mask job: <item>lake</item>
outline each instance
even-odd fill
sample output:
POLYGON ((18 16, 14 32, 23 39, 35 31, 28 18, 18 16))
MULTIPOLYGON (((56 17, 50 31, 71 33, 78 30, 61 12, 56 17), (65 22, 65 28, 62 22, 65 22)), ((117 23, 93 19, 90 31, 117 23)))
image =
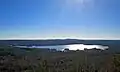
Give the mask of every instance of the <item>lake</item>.
POLYGON ((91 45, 77 44, 72 44, 70 45, 61 45, 47 46, 28 46, 30 47, 26 46, 17 46, 15 47, 26 48, 46 48, 60 50, 61 51, 65 49, 66 48, 68 48, 70 50, 84 50, 85 48, 90 49, 95 48, 104 50, 105 49, 110 48, 108 46, 98 45, 91 45))

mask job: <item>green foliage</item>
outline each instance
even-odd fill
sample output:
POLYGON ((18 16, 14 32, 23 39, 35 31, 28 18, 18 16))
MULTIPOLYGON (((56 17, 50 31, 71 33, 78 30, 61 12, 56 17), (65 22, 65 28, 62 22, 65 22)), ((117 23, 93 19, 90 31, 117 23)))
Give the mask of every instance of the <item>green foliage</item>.
POLYGON ((14 55, 12 48, 7 48, 9 47, 5 48, 2 48, 1 46, 0 51, 0 56, 5 56, 10 55, 14 55))
POLYGON ((118 55, 114 55, 113 62, 114 68, 114 72, 120 72, 120 54, 116 54, 118 55))

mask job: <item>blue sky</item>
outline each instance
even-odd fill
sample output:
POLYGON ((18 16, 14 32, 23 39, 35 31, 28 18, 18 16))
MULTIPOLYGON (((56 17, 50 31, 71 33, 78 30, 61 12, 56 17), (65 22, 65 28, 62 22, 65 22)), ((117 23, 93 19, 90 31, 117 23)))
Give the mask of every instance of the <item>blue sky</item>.
POLYGON ((44 39, 63 38, 68 38, 87 39, 120 39, 120 0, 0 0, 0 39, 44 39))

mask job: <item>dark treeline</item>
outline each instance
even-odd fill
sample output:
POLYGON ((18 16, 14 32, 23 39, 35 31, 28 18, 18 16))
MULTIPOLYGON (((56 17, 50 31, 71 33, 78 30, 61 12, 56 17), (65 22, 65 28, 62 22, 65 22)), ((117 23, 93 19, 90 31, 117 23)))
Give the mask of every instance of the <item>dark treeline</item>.
POLYGON ((120 40, 85 40, 71 39, 62 39, 64 40, 58 39, 54 39, 52 40, 0 40, 0 44, 6 44, 4 45, 8 44, 19 45, 63 45, 76 44, 87 44, 100 45, 119 45, 120 44, 120 40))

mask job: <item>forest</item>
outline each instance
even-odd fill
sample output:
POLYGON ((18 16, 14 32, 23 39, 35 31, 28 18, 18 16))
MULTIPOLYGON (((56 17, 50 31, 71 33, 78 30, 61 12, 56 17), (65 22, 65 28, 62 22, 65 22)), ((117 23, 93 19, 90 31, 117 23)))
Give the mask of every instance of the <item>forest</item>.
POLYGON ((89 52, 80 50, 74 51, 63 52, 61 51, 50 51, 47 49, 39 49, 35 48, 31 49, 27 48, 17 48, 9 46, 3 46, 5 45, 1 46, 0 47, 0 72, 120 72, 120 53, 110 52, 108 48, 108 50, 100 51, 89 52))

